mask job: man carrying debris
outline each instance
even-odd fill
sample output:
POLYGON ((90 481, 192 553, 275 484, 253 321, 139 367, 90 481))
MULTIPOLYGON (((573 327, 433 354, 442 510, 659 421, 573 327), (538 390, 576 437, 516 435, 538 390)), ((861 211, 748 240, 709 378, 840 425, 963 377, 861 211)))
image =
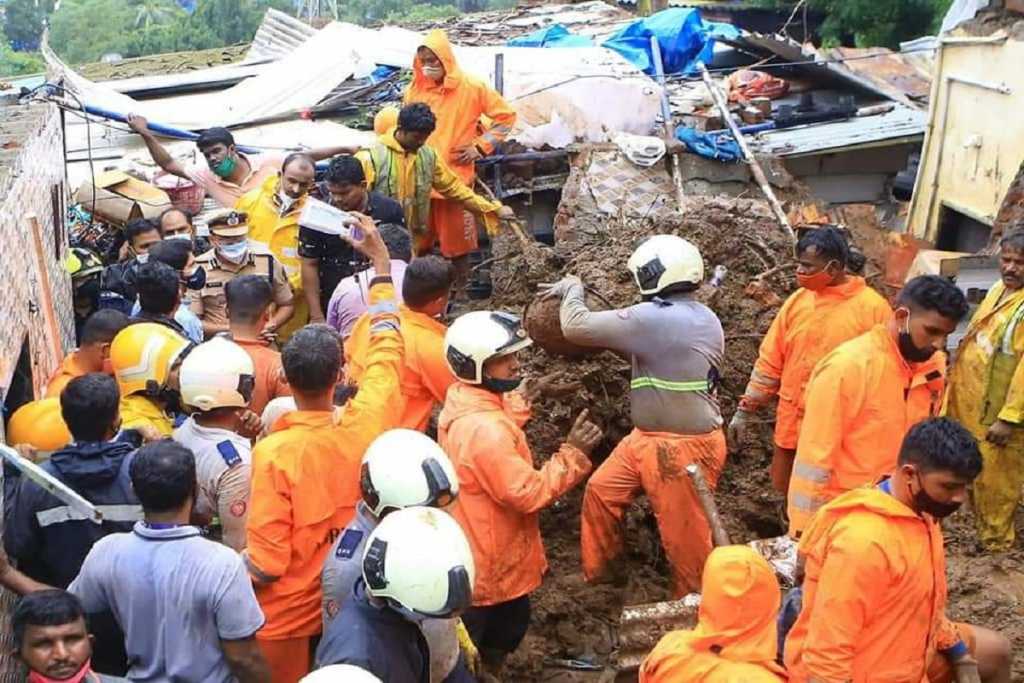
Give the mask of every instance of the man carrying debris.
POLYGON ((110 366, 110 348, 114 337, 129 324, 130 319, 119 311, 112 309, 94 312, 86 321, 81 332, 79 348, 67 355, 55 374, 47 384, 46 397, 59 397, 61 392, 71 380, 89 373, 103 372, 113 375, 110 366))
MULTIPOLYGON (((435 405, 443 404, 448 389, 456 380, 445 360, 444 337, 447 327, 437 319, 445 313, 454 279, 453 268, 449 262, 436 256, 428 256, 414 260, 406 269, 402 297, 404 302, 398 310, 405 350, 401 381, 401 391, 405 405, 399 425, 404 428, 421 431, 426 430, 435 405)), ((371 315, 367 314, 359 319, 345 345, 348 382, 358 385, 365 371, 367 353, 370 341, 371 315)))
POLYGON ((855 681, 1010 682, 1011 645, 1002 635, 976 626, 951 623, 945 615, 947 598, 946 565, 940 521, 955 512, 967 497, 967 489, 983 467, 976 441, 966 429, 951 420, 937 417, 914 425, 903 440, 894 469, 878 484, 849 491, 824 506, 805 528, 798 550, 806 563, 803 608, 786 641, 785 660, 792 682, 855 681))
POLYGON ((186 339, 169 328, 156 323, 136 323, 128 326, 115 337, 111 345, 110 360, 120 393, 120 413, 123 429, 138 429, 145 432, 151 429, 161 436, 170 437, 173 430, 173 419, 170 413, 180 409, 180 399, 178 391, 178 368, 191 345, 186 339))
POLYGON ((281 342, 286 341, 293 332, 306 324, 309 318, 309 311, 302 288, 301 262, 298 254, 299 217, 307 196, 315 183, 315 161, 309 154, 295 153, 285 158, 279 175, 271 176, 258 188, 244 195, 236 204, 236 210, 248 216, 249 233, 248 237, 249 243, 269 251, 284 268, 295 297, 292 317, 277 333, 281 342))
POLYGON ((579 345, 611 349, 632 358, 631 406, 634 428, 588 481, 583 503, 581 542, 584 575, 589 582, 603 578, 610 562, 621 552, 621 522, 624 512, 641 489, 646 492, 657 517, 661 539, 673 571, 676 597, 698 590, 704 561, 712 548, 710 527, 684 467, 697 462, 713 487, 726 460, 726 445, 716 391, 724 350, 724 333, 717 315, 691 295, 703 284, 704 266, 700 252, 692 243, 673 235, 656 235, 643 242, 626 263, 645 301, 627 309, 595 312, 587 309, 583 286, 578 278, 568 276, 545 293, 561 296, 561 327, 566 340, 579 345))
POLYGON ((197 257, 197 261, 207 272, 205 285, 192 300, 191 309, 201 319, 206 336, 228 331, 230 326, 226 293, 227 284, 237 278, 250 275, 263 276, 272 288, 274 309, 257 332, 259 336, 269 341, 273 340, 278 330, 290 320, 294 311, 294 296, 285 269, 269 250, 258 244, 249 241, 249 219, 247 213, 224 209, 209 218, 210 240, 214 248, 197 257))
POLYGON ((973 488, 974 513, 980 542, 987 551, 1004 552, 1013 549, 1015 539, 1014 516, 1021 498, 1021 488, 1024 482, 1024 363, 1020 362, 1024 352, 1024 230, 1006 234, 1000 241, 1000 267, 1002 279, 993 285, 972 319, 959 348, 949 379, 948 415, 963 424, 978 440, 984 467, 973 488))
MULTIPOLYGON (((413 65, 413 79, 404 97, 405 104, 421 102, 430 107, 437 119, 437 126, 427 141, 466 186, 472 187, 475 179, 475 161, 494 152, 497 145, 511 132, 516 120, 516 114, 499 93, 484 82, 462 71, 457 64, 451 45, 444 31, 439 29, 429 32, 418 50, 413 65)), ((430 232, 418 247, 418 254, 431 247, 439 239, 442 254, 453 261, 459 280, 464 279, 468 273, 468 257, 477 247, 477 229, 475 219, 467 214, 461 203, 435 194, 431 200, 429 228, 430 232)))
MULTIPOLYGON (((148 121, 140 115, 130 114, 127 120, 129 127, 142 138, 154 162, 165 172, 190 181, 203 188, 207 194, 223 207, 232 208, 245 193, 258 189, 267 179, 276 175, 281 168, 282 156, 271 154, 249 155, 238 151, 232 133, 225 128, 215 127, 203 130, 195 140, 196 147, 205 159, 205 165, 184 165, 172 157, 148 127, 148 121)), ((308 155, 317 161, 341 154, 354 154, 358 148, 346 147, 331 147, 308 150, 308 155)))
POLYGON ((733 681, 745 683, 776 683, 787 680, 785 670, 776 662, 778 645, 776 618, 781 600, 779 585, 773 567, 759 554, 748 546, 723 546, 711 552, 704 567, 700 598, 699 620, 695 629, 671 632, 663 637, 640 666, 639 683, 688 683, 692 681, 733 681))
MULTIPOLYGON (((510 208, 478 196, 448 165, 442 152, 427 144, 427 140, 434 132, 437 126, 435 115, 425 103, 415 103, 404 106, 399 114, 397 126, 381 136, 370 150, 357 155, 363 165, 366 179, 373 190, 398 200, 404 208, 405 222, 413 237, 413 250, 416 255, 425 255, 433 248, 436 236, 431 227, 431 213, 435 204, 431 194, 440 196, 482 218, 489 233, 497 232, 498 219, 514 219, 514 213, 510 208)), ((475 246, 461 253, 467 255, 475 246)))
POLYGON ((836 348, 816 365, 806 392, 805 409, 787 501, 791 535, 798 537, 815 513, 823 504, 854 488, 870 484, 894 466, 899 448, 896 440, 920 420, 940 414, 945 386, 945 346, 947 337, 969 310, 963 293, 948 279, 928 274, 909 281, 897 298, 895 311, 888 322, 836 348))
POLYGON ((737 451, 745 441, 751 417, 778 395, 771 476, 774 488, 785 496, 788 490, 804 406, 804 393, 813 370, 820 359, 838 346, 889 320, 892 311, 887 302, 860 277, 848 275, 846 271, 850 252, 844 234, 833 228, 818 228, 806 232, 797 243, 796 252, 798 263, 796 276, 800 288, 789 297, 778 312, 760 346, 760 351, 745 392, 729 425, 728 434, 731 450, 737 451))
POLYGON ((530 404, 545 387, 529 382, 520 393, 518 353, 531 344, 516 316, 500 312, 474 311, 459 317, 445 335, 445 357, 458 382, 450 387, 439 420, 439 443, 456 466, 461 495, 453 510, 472 547, 477 574, 473 592, 473 607, 462 617, 489 673, 500 679, 504 659, 520 645, 528 630, 530 619, 530 594, 540 586, 547 566, 538 520, 539 512, 583 480, 591 468, 589 455, 602 438, 601 430, 587 420, 587 411, 581 412, 561 448, 537 470, 523 427, 530 417, 530 404))

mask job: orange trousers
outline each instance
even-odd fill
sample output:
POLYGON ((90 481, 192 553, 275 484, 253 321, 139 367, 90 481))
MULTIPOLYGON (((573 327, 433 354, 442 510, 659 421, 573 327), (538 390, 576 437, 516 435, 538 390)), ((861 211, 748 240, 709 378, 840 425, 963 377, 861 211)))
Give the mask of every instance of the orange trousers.
POLYGON ((312 670, 312 638, 308 636, 276 640, 262 639, 257 636, 257 642, 270 668, 272 683, 297 683, 312 670))
POLYGON ((450 259, 468 254, 476 250, 478 246, 476 218, 464 209, 460 203, 440 198, 432 198, 429 223, 430 231, 428 245, 425 240, 413 245, 417 255, 424 255, 432 249, 435 241, 439 241, 442 255, 450 259))
POLYGON ((588 481, 583 500, 581 535, 581 550, 584 576, 589 582, 601 576, 608 563, 622 551, 621 521, 626 509, 641 491, 646 493, 656 516, 662 543, 673 572, 676 597, 699 591, 703 566, 712 548, 710 528, 685 467, 693 462, 700 465, 711 487, 715 486, 723 467, 727 452, 725 436, 721 430, 702 435, 686 435, 646 432, 634 429, 615 449, 588 481))

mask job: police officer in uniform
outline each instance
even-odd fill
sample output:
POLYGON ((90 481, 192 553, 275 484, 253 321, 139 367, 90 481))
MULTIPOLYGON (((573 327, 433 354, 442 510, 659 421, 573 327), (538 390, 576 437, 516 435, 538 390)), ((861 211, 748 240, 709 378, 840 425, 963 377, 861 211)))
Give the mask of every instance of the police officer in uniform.
POLYGON ((277 332, 292 316, 294 309, 294 296, 283 266, 267 249, 248 240, 249 230, 247 213, 230 210, 224 210, 210 217, 208 223, 212 248, 196 259, 207 273, 205 286, 192 301, 191 310, 202 320, 204 332, 207 337, 229 330, 225 284, 236 277, 251 274, 264 275, 270 280, 274 293, 275 310, 260 335, 271 340, 277 332))

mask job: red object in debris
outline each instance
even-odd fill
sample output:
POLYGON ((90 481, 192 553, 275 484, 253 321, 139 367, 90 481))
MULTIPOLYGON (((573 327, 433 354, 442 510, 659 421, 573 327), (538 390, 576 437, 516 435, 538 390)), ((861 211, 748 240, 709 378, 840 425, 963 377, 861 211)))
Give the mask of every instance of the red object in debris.
POLYGON ((786 95, 789 91, 789 82, 783 79, 761 71, 745 69, 734 72, 728 77, 729 93, 729 101, 734 102, 746 102, 755 98, 762 98, 777 99, 786 95))
POLYGON ((165 172, 160 172, 154 178, 154 185, 166 192, 171 201, 173 207, 188 212, 192 215, 198 214, 202 209, 205 194, 205 190, 191 181, 165 172))

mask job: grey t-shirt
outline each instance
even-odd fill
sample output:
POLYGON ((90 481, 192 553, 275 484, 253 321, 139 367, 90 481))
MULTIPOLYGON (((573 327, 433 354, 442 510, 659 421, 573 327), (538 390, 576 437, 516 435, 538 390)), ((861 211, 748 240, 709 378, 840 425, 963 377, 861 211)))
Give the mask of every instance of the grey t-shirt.
POLYGON ((264 618, 239 553, 201 537, 197 527, 151 528, 139 521, 132 532, 113 534, 98 541, 87 556, 79 575, 67 589, 80 598, 87 613, 111 610, 125 633, 130 668, 127 676, 133 681, 195 681, 229 683, 235 680, 220 647, 220 640, 241 640, 252 636, 263 626, 264 618))

